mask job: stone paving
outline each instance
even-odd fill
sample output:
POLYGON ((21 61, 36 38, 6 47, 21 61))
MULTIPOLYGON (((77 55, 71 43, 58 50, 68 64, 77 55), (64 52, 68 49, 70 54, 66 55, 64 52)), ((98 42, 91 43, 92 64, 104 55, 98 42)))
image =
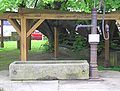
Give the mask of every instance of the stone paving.
POLYGON ((120 72, 112 71, 105 71, 99 72, 101 79, 105 80, 103 81, 98 81, 82 80, 54 80, 44 81, 46 80, 38 81, 10 81, 9 77, 8 76, 8 71, 0 71, 0 91, 120 91, 120 72))

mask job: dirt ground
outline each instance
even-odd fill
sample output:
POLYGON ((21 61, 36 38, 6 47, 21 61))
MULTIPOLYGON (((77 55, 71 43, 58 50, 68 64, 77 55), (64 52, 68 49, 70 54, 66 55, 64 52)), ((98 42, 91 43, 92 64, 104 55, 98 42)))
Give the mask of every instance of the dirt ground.
POLYGON ((66 59, 70 60, 74 59, 78 60, 77 59, 85 60, 89 60, 89 49, 83 50, 78 53, 79 52, 74 52, 66 48, 59 48, 59 50, 57 58, 54 57, 54 52, 50 52, 44 53, 46 52, 33 54, 28 56, 28 60, 32 61, 30 60, 34 61, 32 60, 49 60, 47 59, 52 60, 57 59, 62 60, 63 59, 68 60, 66 59))

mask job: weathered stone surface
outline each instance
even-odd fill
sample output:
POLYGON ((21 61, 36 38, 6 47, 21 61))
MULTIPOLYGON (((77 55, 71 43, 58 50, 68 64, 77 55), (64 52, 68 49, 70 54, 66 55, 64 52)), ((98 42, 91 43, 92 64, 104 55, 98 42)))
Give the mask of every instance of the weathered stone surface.
POLYGON ((85 60, 70 60, 72 61, 64 60, 59 60, 55 61, 30 61, 24 62, 20 61, 16 61, 10 64, 9 69, 9 75, 11 80, 41 80, 50 79, 48 80, 55 79, 89 79, 89 65, 87 61, 85 60))

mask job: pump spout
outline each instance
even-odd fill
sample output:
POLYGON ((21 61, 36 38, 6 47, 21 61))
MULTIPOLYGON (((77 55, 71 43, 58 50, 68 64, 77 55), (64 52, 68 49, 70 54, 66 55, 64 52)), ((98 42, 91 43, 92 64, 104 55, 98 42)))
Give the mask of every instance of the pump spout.
POLYGON ((81 25, 77 25, 75 29, 76 31, 80 28, 84 28, 93 27, 93 25, 85 25, 79 24, 81 25))

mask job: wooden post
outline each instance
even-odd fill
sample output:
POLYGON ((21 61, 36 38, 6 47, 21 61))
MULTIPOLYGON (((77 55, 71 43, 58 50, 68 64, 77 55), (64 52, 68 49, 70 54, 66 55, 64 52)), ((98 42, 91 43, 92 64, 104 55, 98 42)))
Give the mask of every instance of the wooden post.
POLYGON ((28 38, 27 36, 27 49, 30 50, 31 50, 31 34, 28 38))
POLYGON ((17 40, 17 49, 20 49, 20 40, 21 39, 17 40))
POLYGON ((54 27, 54 57, 57 58, 58 56, 58 32, 56 27, 54 27))
POLYGON ((104 67, 109 67, 109 39, 107 40, 105 40, 105 56, 104 67))
POLYGON ((21 20, 21 61, 27 61, 27 55, 28 53, 27 50, 28 52, 27 47, 27 31, 26 26, 27 26, 26 22, 26 18, 22 17, 21 20))
MULTIPOLYGON (((27 49, 30 50, 31 50, 31 33, 27 38, 27 49)), ((32 25, 30 20, 27 19, 27 27, 26 25, 27 31, 26 29, 27 33, 31 27, 31 25, 32 25)))
POLYGON ((3 20, 1 20, 1 43, 0 47, 3 48, 4 48, 4 42, 3 29, 3 20))
POLYGON ((108 21, 106 21, 105 24, 105 30, 104 28, 105 37, 108 39, 105 39, 105 56, 104 67, 109 67, 110 66, 109 62, 110 64, 109 59, 109 28, 108 21))

